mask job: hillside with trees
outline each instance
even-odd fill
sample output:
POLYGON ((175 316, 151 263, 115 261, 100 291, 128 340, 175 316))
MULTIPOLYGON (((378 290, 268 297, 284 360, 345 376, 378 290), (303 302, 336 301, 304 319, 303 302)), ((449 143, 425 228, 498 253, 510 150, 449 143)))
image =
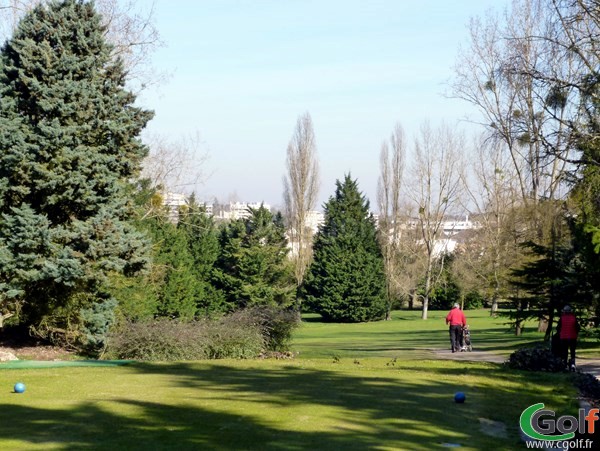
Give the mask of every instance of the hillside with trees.
POLYGON ((175 208, 167 202, 175 179, 187 178, 200 137, 189 144, 141 135, 155 113, 137 105, 135 78, 145 72, 146 53, 135 59, 135 36, 146 36, 145 49, 158 45, 156 30, 140 16, 123 14, 112 0, 98 2, 102 15, 90 1, 67 0, 52 2, 24 2, 24 11, 13 10, 14 30, 0 50, 0 323, 1 332, 15 330, 92 355, 103 354, 111 338, 135 328, 151 337, 153 327, 170 333, 184 327, 202 327, 202 338, 227 336, 240 343, 238 319, 253 333, 252 355, 280 332, 277 347, 281 349, 302 312, 318 313, 327 322, 363 322, 391 319, 394 308, 421 308, 421 318, 426 321, 429 309, 445 309, 457 301, 465 308, 487 306, 491 315, 506 314, 517 335, 526 320, 535 319, 548 339, 561 308, 567 304, 576 308, 593 336, 600 323, 600 130, 599 119, 600 16, 596 2, 585 0, 515 0, 505 11, 471 19, 468 45, 460 49, 449 92, 476 112, 468 119, 479 126, 473 137, 449 124, 432 125, 425 120, 411 141, 399 122, 375 159, 373 149, 364 149, 367 158, 380 166, 376 213, 350 174, 336 181, 335 192, 323 206, 324 221, 317 230, 311 222, 319 194, 320 174, 315 126, 308 111, 298 117, 288 147, 280 149, 285 160, 281 212, 262 205, 228 218, 196 200, 195 192, 177 193, 183 199, 175 208), (454 230, 449 225, 468 215, 469 230, 454 230))

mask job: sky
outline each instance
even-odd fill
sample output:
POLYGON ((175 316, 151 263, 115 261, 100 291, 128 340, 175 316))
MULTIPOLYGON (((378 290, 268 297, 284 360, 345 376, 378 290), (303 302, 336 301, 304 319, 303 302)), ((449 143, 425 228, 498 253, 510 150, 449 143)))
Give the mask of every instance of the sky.
POLYGON ((424 122, 462 127, 475 112, 466 102, 446 96, 460 46, 468 47, 468 23, 470 18, 504 6, 506 0, 319 0, 154 0, 155 24, 165 45, 155 52, 152 61, 156 69, 169 74, 166 81, 146 90, 140 98, 141 104, 155 111, 155 117, 147 129, 147 136, 160 136, 172 141, 199 136, 198 160, 205 154, 200 181, 194 188, 199 200, 261 202, 281 207, 287 147, 299 116, 308 112, 313 120, 321 178, 318 208, 335 192, 335 181, 350 173, 375 210, 381 143, 388 139, 397 123, 401 123, 410 144, 424 122))

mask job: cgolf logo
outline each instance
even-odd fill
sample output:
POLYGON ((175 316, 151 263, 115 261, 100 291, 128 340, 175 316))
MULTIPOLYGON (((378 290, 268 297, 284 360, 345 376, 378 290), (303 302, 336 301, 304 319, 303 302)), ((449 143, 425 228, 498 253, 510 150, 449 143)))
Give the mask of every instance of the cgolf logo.
MULTIPOLYGON (((579 409, 578 417, 567 415, 555 419, 555 412, 548 409, 544 409, 545 405, 541 402, 527 407, 522 413, 520 417, 520 427, 524 434, 535 440, 540 440, 546 442, 566 442, 574 438, 577 431, 581 434, 589 433, 590 435, 594 434, 599 417, 600 409, 596 408, 592 408, 586 414, 586 409, 579 409)), ((588 440, 585 442, 592 442, 588 440)))

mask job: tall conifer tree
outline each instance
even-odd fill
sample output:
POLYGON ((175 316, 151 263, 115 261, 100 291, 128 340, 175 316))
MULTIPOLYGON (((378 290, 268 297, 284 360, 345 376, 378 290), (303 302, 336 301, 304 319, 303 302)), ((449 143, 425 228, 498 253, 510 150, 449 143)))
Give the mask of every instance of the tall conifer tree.
MULTIPOLYGON (((93 305, 113 302, 102 289, 106 275, 111 272, 133 273, 145 264, 146 241, 128 222, 131 212, 127 189, 148 149, 137 138, 153 114, 134 106, 135 96, 125 88, 126 75, 121 61, 111 58, 111 48, 105 40, 105 31, 91 3, 78 0, 67 0, 38 6, 23 18, 13 36, 0 50, 0 309, 18 311, 21 322, 34 326, 68 308, 70 301, 85 292, 87 301, 77 307, 88 313, 93 305)), ((110 320, 110 309, 95 307, 94 312, 108 312, 100 318, 95 314, 86 316, 105 325, 89 325, 88 330, 103 331, 110 320)), ((79 317, 85 331, 85 318, 79 317)))
POLYGON ((369 212, 369 201, 359 192, 357 181, 351 179, 350 175, 346 175, 343 182, 337 181, 335 194, 325 205, 325 222, 316 236, 314 246, 314 260, 309 269, 302 292, 307 304, 312 310, 321 314, 326 320, 341 322, 359 322, 383 319, 386 311, 385 288, 386 282, 381 249, 377 237, 374 218, 369 212))

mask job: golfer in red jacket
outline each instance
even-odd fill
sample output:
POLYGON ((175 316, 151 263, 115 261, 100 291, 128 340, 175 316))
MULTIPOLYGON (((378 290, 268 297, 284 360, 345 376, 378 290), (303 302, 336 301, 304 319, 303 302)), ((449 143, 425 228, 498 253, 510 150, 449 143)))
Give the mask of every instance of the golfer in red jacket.
POLYGON ((560 355, 565 364, 571 371, 575 371, 575 354, 578 334, 580 327, 576 317, 569 305, 565 305, 562 310, 562 313, 557 325, 557 333, 559 334, 560 342, 560 355), (567 361, 568 357, 570 351, 570 360, 567 361))
POLYGON ((449 330, 452 352, 456 352, 460 351, 462 342, 462 329, 467 325, 465 316, 458 303, 454 303, 453 307, 446 317, 446 324, 450 326, 449 330))

